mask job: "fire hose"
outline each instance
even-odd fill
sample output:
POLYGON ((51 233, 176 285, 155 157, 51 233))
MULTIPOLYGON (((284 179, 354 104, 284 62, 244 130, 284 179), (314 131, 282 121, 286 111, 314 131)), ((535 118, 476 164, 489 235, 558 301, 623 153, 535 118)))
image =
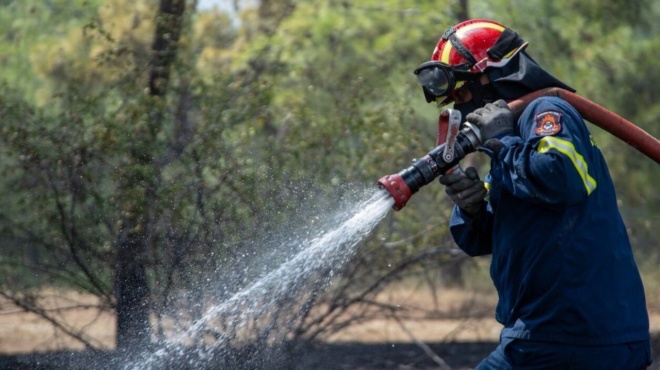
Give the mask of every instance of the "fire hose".
MULTIPOLYGON (((437 146, 420 159, 414 160, 411 166, 395 174, 384 176, 378 180, 378 185, 390 193, 395 202, 392 208, 397 211, 403 208, 413 195, 422 187, 430 183, 436 178, 455 168, 466 155, 475 151, 482 145, 478 128, 466 122, 457 134, 448 136, 446 142, 440 139, 440 131, 437 146)), ((587 99, 569 91, 558 88, 548 88, 531 93, 508 103, 515 120, 519 117, 527 106, 534 100, 543 96, 556 96, 568 102, 588 121, 598 126, 622 140, 656 162, 660 164, 660 141, 637 126, 603 107, 587 99)), ((440 119, 444 119, 442 113, 440 119)))

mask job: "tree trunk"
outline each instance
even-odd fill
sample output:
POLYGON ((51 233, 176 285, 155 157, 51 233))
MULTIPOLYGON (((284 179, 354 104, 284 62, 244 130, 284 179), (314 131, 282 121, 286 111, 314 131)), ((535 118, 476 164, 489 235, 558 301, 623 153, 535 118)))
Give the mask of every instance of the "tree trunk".
POLYGON ((120 238, 119 245, 119 254, 115 274, 115 286, 117 325, 116 347, 118 351, 124 352, 136 348, 146 348, 150 341, 149 306, 149 290, 145 267, 140 255, 144 249, 144 239, 135 234, 130 232, 120 238))
POLYGON ((177 46, 183 27, 183 16, 185 8, 185 0, 160 0, 160 6, 157 21, 154 40, 152 46, 152 58, 150 63, 149 92, 151 96, 163 96, 169 83, 171 66, 176 58, 177 46))
MULTIPOLYGON (((150 290, 145 263, 145 256, 151 240, 155 240, 151 227, 153 214, 150 210, 158 200, 156 196, 160 175, 156 157, 159 153, 148 153, 137 151, 132 155, 135 162, 152 169, 154 178, 150 180, 150 186, 141 189, 143 198, 137 204, 127 205, 132 211, 123 222, 118 244, 118 256, 115 273, 115 290, 117 321, 117 330, 116 345, 118 351, 131 353, 133 350, 149 348, 151 332, 149 319, 150 309, 149 303, 150 290)), ((136 138, 137 142, 142 139, 148 142, 155 142, 162 125, 163 109, 161 104, 153 104, 154 99, 165 98, 170 78, 170 70, 176 58, 177 46, 184 24, 183 19, 186 0, 160 0, 151 58, 149 65, 148 91, 152 99, 149 103, 149 131, 144 138, 136 138)), ((130 183, 126 186, 141 187, 130 183)))
POLYGON ((469 5, 468 0, 459 0, 457 5, 456 12, 456 17, 460 23, 461 22, 470 19, 469 12, 469 5))

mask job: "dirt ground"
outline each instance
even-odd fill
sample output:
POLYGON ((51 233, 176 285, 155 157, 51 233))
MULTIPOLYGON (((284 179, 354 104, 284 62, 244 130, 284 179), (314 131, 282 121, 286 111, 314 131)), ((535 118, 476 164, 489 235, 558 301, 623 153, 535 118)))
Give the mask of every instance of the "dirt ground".
MULTIPOLYGON (((495 342, 475 342, 424 343, 427 348, 422 348, 414 343, 374 343, 354 342, 320 343, 309 346, 293 354, 293 360, 286 362, 267 362, 248 370, 403 370, 470 370, 496 346, 495 342)), ((25 370, 79 370, 102 369, 119 369, 124 367, 116 366, 117 362, 112 353, 93 353, 86 351, 57 351, 41 353, 6 355, 0 355, 0 369, 25 370)), ((660 336, 656 335, 654 342, 655 363, 648 370, 660 370, 660 359, 657 355, 660 351, 660 336)), ((167 369, 185 370, 190 369, 228 369, 228 367, 171 367, 167 369)))
MULTIPOLYGON (((491 318, 495 297, 484 294, 473 296, 447 290, 439 297, 441 302, 450 302, 451 307, 439 307, 443 310, 460 310, 467 304, 483 307, 483 313, 469 315, 461 319, 395 321, 391 320, 375 320, 350 327, 320 342, 295 348, 289 353, 290 361, 270 363, 266 360, 259 365, 264 369, 319 370, 385 370, 442 369, 465 370, 472 369, 485 356, 496 347, 500 326, 491 318)), ((111 369, 118 368, 113 350, 114 334, 114 317, 81 307, 67 311, 60 317, 75 327, 84 327, 95 345, 104 350, 94 353, 86 350, 78 343, 53 329, 52 325, 35 315, 22 312, 6 302, 0 302, 0 369, 55 369, 59 370, 78 369, 111 369)), ((654 305, 649 308, 654 342, 655 364, 649 369, 660 370, 660 314, 654 305)), ((94 298, 70 293, 62 301, 61 294, 53 292, 51 306, 74 303, 78 306, 94 303, 94 298)), ((404 301, 411 304, 427 304, 428 295, 405 295, 395 294, 386 298, 390 301, 404 301)))

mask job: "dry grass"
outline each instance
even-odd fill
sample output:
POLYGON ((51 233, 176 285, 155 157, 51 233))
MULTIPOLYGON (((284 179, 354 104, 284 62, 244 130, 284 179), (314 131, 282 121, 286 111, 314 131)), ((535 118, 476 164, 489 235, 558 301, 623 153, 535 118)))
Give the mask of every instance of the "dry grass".
MULTIPOLYGON (((402 342, 412 341, 411 332, 416 339, 424 341, 461 340, 489 340, 496 339, 499 328, 492 318, 483 316, 491 314, 495 298, 486 294, 447 289, 432 294, 426 289, 405 285, 388 290, 379 297, 379 301, 408 308, 402 315, 417 316, 412 319, 403 319, 399 322, 392 320, 376 320, 354 325, 327 339, 331 342, 352 341, 370 343, 397 341, 402 342), (424 312, 435 312, 435 317, 457 316, 460 312, 461 318, 451 319, 423 318, 415 308, 422 308, 424 312)), ((22 311, 10 303, 0 301, 0 353, 9 354, 41 352, 66 349, 84 349, 81 344, 58 331, 49 323, 37 315, 22 311)), ((73 328, 84 328, 87 335, 94 340, 94 344, 106 349, 114 349, 115 327, 115 319, 113 315, 86 308, 76 308, 60 313, 57 317, 73 328)), ((88 306, 98 303, 95 297, 71 292, 60 292, 50 290, 41 295, 47 297, 42 301, 49 310, 59 307, 88 306)))
MULTIPOLYGON (((66 349, 84 349, 82 344, 57 330, 47 321, 35 314, 23 311, 7 301, 0 301, 0 353, 7 354, 39 352, 66 349)), ((98 301, 96 297, 72 292, 60 292, 50 289, 41 293, 42 298, 39 303, 43 305, 49 312, 68 326, 78 329, 84 329, 94 345, 104 349, 114 349, 115 323, 113 315, 84 307, 96 305, 98 301), (58 313, 53 309, 64 307, 77 307, 58 313)))
POLYGON ((499 337, 500 325, 492 318, 497 299, 495 291, 486 291, 443 288, 430 289, 424 285, 414 285, 409 283, 393 287, 384 292, 377 298, 379 302, 402 308, 397 314, 402 319, 379 319, 353 325, 327 339, 331 342, 354 342, 377 343, 421 341, 426 342, 474 341, 496 341, 499 337))
MULTIPOLYGON (((378 301, 402 307, 401 317, 409 317, 401 320, 381 319, 353 325, 327 338, 328 342, 362 342, 366 343, 403 342, 497 341, 501 326, 492 317, 497 298, 494 291, 482 288, 466 290, 439 288, 432 291, 423 285, 403 284, 387 290, 378 297, 378 301)), ((66 349, 82 349, 83 345, 53 328, 51 324, 34 314, 23 312, 8 302, 0 301, 0 354, 32 353, 66 349)), ((59 314, 58 318, 74 328, 83 328, 95 345, 105 349, 114 349, 115 319, 112 314, 84 308, 75 308, 59 314)), ((95 297, 68 292, 47 291, 43 303, 49 308, 91 305, 98 303, 95 297)), ((656 284, 647 284, 647 293, 652 332, 660 332, 660 296, 656 290, 656 284)))

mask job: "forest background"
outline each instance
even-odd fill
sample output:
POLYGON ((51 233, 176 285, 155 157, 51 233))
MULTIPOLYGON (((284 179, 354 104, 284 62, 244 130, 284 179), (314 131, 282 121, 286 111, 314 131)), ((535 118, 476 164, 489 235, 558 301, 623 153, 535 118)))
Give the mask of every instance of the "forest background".
MULTIPOLYGON (((132 352, 135 348, 166 340, 169 333, 188 326, 212 307, 291 256, 294 250, 281 247, 301 230, 314 233, 339 205, 352 204, 382 176, 399 171, 435 145, 437 108, 426 103, 411 71, 428 59, 440 35, 449 26, 467 18, 490 18, 509 26, 529 42, 528 52, 546 69, 576 89, 579 94, 623 116, 658 138, 660 111, 660 3, 652 0, 497 0, 487 1, 325 0, 233 1, 220 8, 200 8, 191 0, 0 0, 0 200, 0 294, 5 312, 28 311, 53 327, 53 332, 71 339, 90 351, 132 352), (110 346, 82 325, 62 319, 66 310, 90 310, 111 315, 116 321, 110 346), (70 298, 71 291, 96 298, 83 303, 70 298), (67 304, 52 306, 52 297, 67 297, 67 304)), ((325 339, 355 324, 384 317, 438 319, 472 310, 443 311, 438 303, 417 307, 385 304, 377 298, 403 284, 421 285, 430 298, 449 288, 492 295, 487 273, 488 258, 473 261, 457 251, 446 230, 451 205, 438 184, 423 188, 401 212, 391 213, 345 262, 317 273, 320 277, 291 292, 265 320, 251 318, 251 333, 240 340, 259 349, 283 339, 307 342, 325 339)), ((618 200, 644 279, 651 312, 659 312, 660 208, 658 164, 594 125, 589 126, 607 161, 618 192, 618 200)), ((222 324, 207 328, 213 338, 241 329, 228 317, 222 324)), ((489 161, 479 153, 465 160, 485 174, 489 161)), ((489 308, 472 302, 471 307, 489 316, 489 308)), ((200 336, 193 343, 209 343, 200 336)))

